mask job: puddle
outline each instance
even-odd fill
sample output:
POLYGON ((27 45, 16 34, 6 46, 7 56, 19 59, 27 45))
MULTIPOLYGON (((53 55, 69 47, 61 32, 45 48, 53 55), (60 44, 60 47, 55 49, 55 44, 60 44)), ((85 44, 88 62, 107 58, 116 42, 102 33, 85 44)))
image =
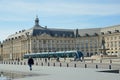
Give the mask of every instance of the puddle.
POLYGON ((97 71, 99 72, 103 72, 110 73, 114 73, 119 74, 119 70, 106 70, 102 71, 97 71))
POLYGON ((48 74, 38 74, 32 73, 22 72, 8 71, 0 71, 0 80, 11 80, 21 78, 31 77, 38 76, 43 76, 48 74))

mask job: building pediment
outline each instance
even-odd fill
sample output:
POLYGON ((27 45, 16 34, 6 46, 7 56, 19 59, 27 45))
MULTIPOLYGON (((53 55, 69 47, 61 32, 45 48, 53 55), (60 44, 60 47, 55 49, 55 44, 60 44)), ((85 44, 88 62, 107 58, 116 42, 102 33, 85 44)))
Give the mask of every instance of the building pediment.
POLYGON ((51 38, 51 35, 47 34, 48 33, 44 33, 39 36, 42 38, 51 38))

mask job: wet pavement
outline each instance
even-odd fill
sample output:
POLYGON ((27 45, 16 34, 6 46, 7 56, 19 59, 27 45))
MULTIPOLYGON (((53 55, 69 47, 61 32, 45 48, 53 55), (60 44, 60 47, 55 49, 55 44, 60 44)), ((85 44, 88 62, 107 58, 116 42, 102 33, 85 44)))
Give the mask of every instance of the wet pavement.
POLYGON ((100 72, 98 71, 102 71, 111 70, 109 69, 97 69, 85 68, 81 68, 65 67, 60 67, 48 66, 50 67, 46 66, 33 66, 33 70, 31 72, 29 69, 28 65, 14 65, 4 64, 0 64, 0 71, 7 71, 12 73, 21 74, 22 74, 22 77, 13 78, 12 80, 119 80, 120 78, 120 73, 112 73, 100 72))

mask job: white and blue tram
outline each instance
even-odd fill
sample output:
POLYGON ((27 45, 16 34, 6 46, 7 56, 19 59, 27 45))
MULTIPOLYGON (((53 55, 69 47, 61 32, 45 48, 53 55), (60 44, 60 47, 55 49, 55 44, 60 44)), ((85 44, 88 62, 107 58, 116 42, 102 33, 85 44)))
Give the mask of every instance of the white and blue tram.
POLYGON ((34 53, 26 54, 24 55, 24 59, 28 59, 29 57, 36 58, 59 58, 57 57, 62 58, 74 58, 74 60, 82 60, 80 59, 84 56, 82 52, 80 51, 59 51, 57 52, 48 52, 34 53))

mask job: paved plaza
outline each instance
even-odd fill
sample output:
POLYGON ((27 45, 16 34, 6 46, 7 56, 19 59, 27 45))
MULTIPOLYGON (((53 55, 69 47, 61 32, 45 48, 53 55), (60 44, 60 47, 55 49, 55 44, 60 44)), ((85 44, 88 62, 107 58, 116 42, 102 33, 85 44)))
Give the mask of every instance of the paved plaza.
POLYGON ((119 80, 120 78, 120 73, 109 73, 99 72, 97 71, 110 70, 108 69, 100 69, 86 68, 82 68, 78 67, 80 68, 75 67, 77 68, 69 67, 60 67, 56 66, 58 67, 50 66, 38 66, 34 65, 33 68, 32 72, 31 70, 30 72, 28 65, 16 65, 4 64, 0 64, 0 71, 1 71, 5 72, 3 71, 13 72, 20 73, 26 75, 26 77, 20 78, 15 78, 12 80, 119 80))

